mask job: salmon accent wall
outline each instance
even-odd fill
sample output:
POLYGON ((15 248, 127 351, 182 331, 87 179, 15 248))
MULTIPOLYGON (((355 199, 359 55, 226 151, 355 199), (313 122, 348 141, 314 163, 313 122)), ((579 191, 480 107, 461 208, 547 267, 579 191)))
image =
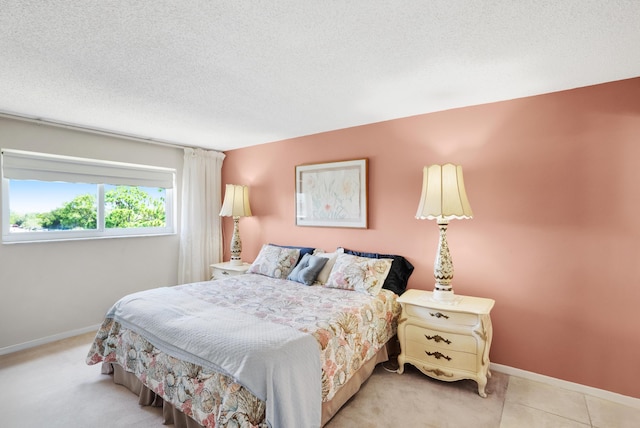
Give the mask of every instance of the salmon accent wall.
MULTIPOLYGON (((455 269, 453 287, 457 294, 494 298, 497 302, 492 313, 494 339, 491 351, 492 362, 634 397, 640 399, 640 218, 640 78, 543 95, 404 118, 281 141, 227 152, 223 167, 223 183, 249 184, 253 217, 240 219, 244 261, 252 261, 264 243, 312 246, 332 251, 337 245, 358 250, 401 254, 416 266, 408 287, 431 290, 438 233, 435 221, 415 219, 421 189, 423 165, 452 162, 463 166, 466 189, 474 212, 473 220, 452 220, 448 228, 448 240, 455 269), (369 226, 367 230, 295 226, 295 165, 369 158, 369 226)), ((224 218, 225 249, 232 235, 232 221, 224 218)))

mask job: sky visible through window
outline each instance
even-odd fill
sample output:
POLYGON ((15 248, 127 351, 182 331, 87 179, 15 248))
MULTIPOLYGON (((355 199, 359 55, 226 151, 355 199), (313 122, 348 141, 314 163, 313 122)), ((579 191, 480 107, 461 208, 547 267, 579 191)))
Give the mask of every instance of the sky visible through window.
POLYGON ((10 187, 11 195, 10 204, 10 208, 12 212, 24 214, 29 213, 44 213, 63 206, 65 202, 69 202, 79 195, 88 194, 97 195, 97 186, 94 184, 55 182, 49 182, 26 180, 10 180, 10 187))

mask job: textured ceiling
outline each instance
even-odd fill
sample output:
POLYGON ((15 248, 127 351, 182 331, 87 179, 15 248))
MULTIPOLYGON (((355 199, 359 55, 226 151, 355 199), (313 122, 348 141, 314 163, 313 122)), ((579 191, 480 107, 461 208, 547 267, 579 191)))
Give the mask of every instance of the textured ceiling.
POLYGON ((178 144, 226 150, 363 124, 453 108, 544 93, 640 76, 640 2, 636 0, 477 0, 383 1, 377 0, 319 1, 70 0, 49 1, 0 0, 0 111, 119 132, 178 144))

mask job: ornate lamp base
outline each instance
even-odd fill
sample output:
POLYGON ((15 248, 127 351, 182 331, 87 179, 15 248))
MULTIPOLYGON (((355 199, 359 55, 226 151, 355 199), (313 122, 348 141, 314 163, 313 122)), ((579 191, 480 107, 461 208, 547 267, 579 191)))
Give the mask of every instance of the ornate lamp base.
POLYGON ((444 220, 438 220, 439 234, 438 252, 434 264, 434 277, 436 281, 433 292, 433 299, 439 302, 451 304, 455 304, 461 299, 457 299, 451 285, 454 271, 453 264, 450 254, 446 237, 448 221, 444 220))
POLYGON ((242 247, 239 231, 239 217, 235 216, 233 218, 234 224, 234 228, 230 248, 231 257, 230 260, 230 264, 235 266, 242 265, 241 255, 242 247))

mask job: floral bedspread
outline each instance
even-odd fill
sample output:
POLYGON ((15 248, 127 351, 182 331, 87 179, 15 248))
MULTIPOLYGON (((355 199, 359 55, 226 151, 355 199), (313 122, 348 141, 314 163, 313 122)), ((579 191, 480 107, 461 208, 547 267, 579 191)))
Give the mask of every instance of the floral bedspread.
MULTIPOLYGON (((322 401, 329 401, 344 383, 395 334, 400 308, 394 293, 384 289, 375 297, 353 291, 303 285, 295 282, 249 274, 226 278, 218 281, 189 284, 178 286, 184 291, 215 306, 230 308, 272 322, 287 325, 313 335, 319 344, 322 367, 322 401)), ((150 389, 204 426, 267 426, 265 418, 265 404, 233 379, 197 365, 182 361, 158 350, 146 339, 108 318, 103 323, 87 356, 87 363, 116 362, 126 370, 133 373, 150 389)))

